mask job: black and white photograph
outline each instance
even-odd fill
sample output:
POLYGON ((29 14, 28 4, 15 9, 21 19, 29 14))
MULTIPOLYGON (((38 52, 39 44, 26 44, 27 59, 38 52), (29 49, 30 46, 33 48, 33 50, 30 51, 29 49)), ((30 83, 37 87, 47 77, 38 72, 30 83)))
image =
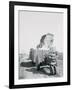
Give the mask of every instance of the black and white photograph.
POLYGON ((45 86, 68 85, 70 84, 70 50, 69 46, 70 40, 69 42, 70 30, 70 6, 68 5, 49 4, 36 3, 18 2, 10 2, 10 65, 10 88, 29 87, 45 86), (11 76, 11 72, 12 74, 14 76, 11 76))
POLYGON ((34 79, 39 78, 45 78, 62 77, 63 75, 63 13, 51 12, 46 12, 24 11, 19 11, 19 25, 18 23, 19 27, 19 32, 18 30, 19 34, 19 44, 18 42, 19 46, 19 50, 18 54, 19 52, 18 58, 19 56, 19 79, 36 78, 34 79))

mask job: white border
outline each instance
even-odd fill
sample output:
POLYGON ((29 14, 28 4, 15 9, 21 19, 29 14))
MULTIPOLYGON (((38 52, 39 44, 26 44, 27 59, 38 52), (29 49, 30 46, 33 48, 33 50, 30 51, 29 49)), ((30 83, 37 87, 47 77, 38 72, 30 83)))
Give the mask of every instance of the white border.
POLYGON ((48 8, 44 7, 35 7, 31 6, 33 7, 29 6, 20 6, 16 5, 18 6, 14 6, 14 38, 15 36, 14 47, 15 47, 14 52, 15 56, 14 54, 15 58, 14 56, 14 83, 15 85, 30 84, 42 83, 46 83, 61 82, 66 82, 67 80, 67 56, 66 58, 67 54, 67 9, 62 9, 64 8, 60 9, 62 8, 54 8, 46 7, 48 8), (19 80, 18 77, 18 70, 19 72, 18 67, 18 11, 21 10, 28 10, 37 11, 41 11, 56 12, 63 12, 64 14, 64 45, 63 56, 64 54, 63 61, 63 67, 64 65, 63 70, 63 77, 56 78, 58 77, 54 78, 56 77, 52 78, 38 79, 23 79, 19 80))

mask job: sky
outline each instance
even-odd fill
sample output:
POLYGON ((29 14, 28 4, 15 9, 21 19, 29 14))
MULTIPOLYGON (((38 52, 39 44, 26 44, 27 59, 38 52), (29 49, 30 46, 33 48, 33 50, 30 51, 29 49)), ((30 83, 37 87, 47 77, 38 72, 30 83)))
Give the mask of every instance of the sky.
POLYGON ((45 12, 29 11, 19 11, 18 16, 18 25, 19 31, 18 29, 19 35, 18 43, 19 47, 18 45, 19 49, 19 53, 28 53, 30 49, 31 48, 35 48, 39 43, 41 36, 45 34, 50 33, 54 34, 54 46, 56 46, 56 50, 59 51, 63 51, 63 13, 51 12, 45 12))

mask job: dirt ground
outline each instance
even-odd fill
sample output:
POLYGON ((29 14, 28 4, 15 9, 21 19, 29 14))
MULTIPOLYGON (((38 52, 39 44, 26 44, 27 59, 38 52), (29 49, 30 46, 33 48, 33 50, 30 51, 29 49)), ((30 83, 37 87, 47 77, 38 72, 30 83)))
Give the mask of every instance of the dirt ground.
POLYGON ((20 59, 19 66, 19 79, 30 79, 43 78, 48 78, 52 77, 50 78, 57 77, 62 77, 63 73, 63 60, 57 60, 57 64, 56 71, 57 71, 56 75, 51 75, 51 76, 44 73, 42 70, 38 71, 37 70, 36 66, 33 65, 31 60, 24 59, 20 59))

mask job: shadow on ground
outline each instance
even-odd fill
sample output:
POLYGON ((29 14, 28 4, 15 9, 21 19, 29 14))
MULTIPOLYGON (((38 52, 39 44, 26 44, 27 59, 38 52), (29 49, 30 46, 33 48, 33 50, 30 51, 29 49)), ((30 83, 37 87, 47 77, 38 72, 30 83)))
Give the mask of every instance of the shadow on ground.
POLYGON ((22 67, 28 67, 26 68, 30 67, 34 67, 36 65, 34 64, 30 61, 28 62, 23 62, 19 65, 22 67))

